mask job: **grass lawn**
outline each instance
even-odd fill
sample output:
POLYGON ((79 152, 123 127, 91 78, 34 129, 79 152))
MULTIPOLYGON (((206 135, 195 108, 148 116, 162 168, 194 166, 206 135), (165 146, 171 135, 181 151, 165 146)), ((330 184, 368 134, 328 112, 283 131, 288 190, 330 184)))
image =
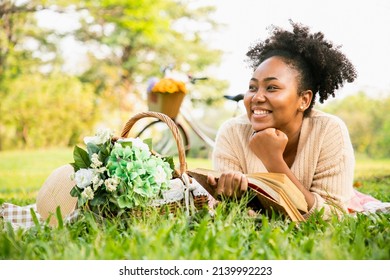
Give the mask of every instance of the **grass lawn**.
MULTIPOLYGON (((320 215, 312 216, 310 220, 297 225, 286 220, 276 214, 270 218, 260 215, 256 217, 248 216, 245 205, 238 203, 221 203, 212 217, 206 212, 200 212, 190 218, 180 211, 174 215, 164 215, 153 213, 145 217, 99 222, 90 215, 84 215, 76 222, 53 228, 46 226, 35 226, 26 231, 20 230, 15 231, 0 220, 0 259, 110 259, 121 260, 164 259, 168 260, 179 259, 231 259, 235 260, 254 259, 289 259, 293 260, 319 259, 390 260, 390 214, 382 214, 347 216, 340 221, 335 218, 329 221, 323 221, 320 215)), ((34 203, 37 192, 47 176, 58 166, 72 161, 72 149, 51 149, 49 150, 0 152, 0 203, 7 202, 23 205, 34 203)), ((362 191, 385 201, 390 201, 390 160, 376 161, 358 157, 354 184, 362 191)), ((199 167, 211 168, 210 160, 188 158, 187 163, 189 169, 199 167)))

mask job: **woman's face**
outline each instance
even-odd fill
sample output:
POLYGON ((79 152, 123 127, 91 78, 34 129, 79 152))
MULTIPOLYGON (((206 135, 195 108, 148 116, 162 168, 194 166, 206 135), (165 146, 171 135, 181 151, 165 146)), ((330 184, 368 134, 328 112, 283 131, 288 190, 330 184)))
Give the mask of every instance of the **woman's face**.
POLYGON ((303 97, 299 96, 298 89, 299 74, 297 70, 286 64, 281 57, 273 56, 261 63, 254 72, 249 84, 249 88, 244 98, 244 102, 248 117, 255 131, 259 131, 268 128, 275 128, 280 130, 287 134, 296 132, 300 127, 303 119, 302 105, 306 109, 306 103, 303 97))

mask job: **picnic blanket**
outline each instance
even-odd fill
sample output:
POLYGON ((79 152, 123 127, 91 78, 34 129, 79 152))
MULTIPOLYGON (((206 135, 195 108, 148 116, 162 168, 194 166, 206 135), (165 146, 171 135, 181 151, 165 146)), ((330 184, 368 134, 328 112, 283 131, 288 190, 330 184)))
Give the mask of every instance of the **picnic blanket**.
POLYGON ((349 213, 363 212, 364 213, 377 213, 381 212, 386 213, 390 213, 390 202, 383 202, 369 195, 360 192, 355 189, 354 190, 354 195, 350 202, 348 207, 349 213))
MULTIPOLYGON (((34 211, 39 223, 45 223, 44 219, 40 216, 37 210, 36 204, 32 204, 24 206, 19 206, 14 204, 8 203, 3 203, 0 208, 0 216, 5 222, 9 222, 14 229, 22 228, 27 229, 35 225, 33 217, 30 210, 34 211)), ((78 210, 76 210, 65 216, 64 221, 66 223, 70 222, 76 218, 79 213, 78 210)))

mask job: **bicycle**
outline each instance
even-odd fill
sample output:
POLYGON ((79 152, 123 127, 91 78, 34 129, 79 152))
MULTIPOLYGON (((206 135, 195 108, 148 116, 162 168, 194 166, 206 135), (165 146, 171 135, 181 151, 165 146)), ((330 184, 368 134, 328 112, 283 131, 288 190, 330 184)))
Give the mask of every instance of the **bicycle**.
MULTIPOLYGON (((186 108, 185 102, 181 102, 179 105, 179 111, 170 115, 171 118, 177 126, 184 145, 186 156, 192 148, 191 144, 194 140, 190 135, 192 131, 206 146, 202 148, 214 149, 215 144, 215 138, 217 130, 209 127, 197 122, 193 116, 190 109, 186 108)), ((154 120, 142 125, 135 137, 139 137, 145 139, 152 138, 153 145, 152 149, 157 153, 163 155, 169 155, 171 156, 176 154, 176 144, 171 132, 169 130, 164 123, 159 120, 154 120)), ((229 95, 223 95, 224 99, 236 102, 236 108, 232 117, 236 116, 239 110, 239 103, 243 98, 244 94, 238 94, 233 96, 229 95)), ((187 83, 193 85, 200 81, 204 81, 208 79, 207 77, 195 77, 191 75, 187 75, 188 81, 187 83)), ((191 94, 186 94, 186 101, 190 101, 190 105, 195 100, 187 97, 191 94)), ((167 68, 163 70, 165 72, 167 68)), ((163 110, 162 113, 166 113, 163 110)))

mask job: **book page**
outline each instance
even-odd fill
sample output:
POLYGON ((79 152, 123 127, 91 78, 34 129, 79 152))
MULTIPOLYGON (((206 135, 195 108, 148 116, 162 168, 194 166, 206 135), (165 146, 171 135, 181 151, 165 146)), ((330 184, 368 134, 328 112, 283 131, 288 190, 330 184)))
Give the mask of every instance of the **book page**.
POLYGON ((307 212, 308 208, 307 203, 303 194, 292 182, 285 174, 277 173, 252 173, 247 175, 251 177, 256 177, 257 179, 266 183, 271 187, 275 189, 278 193, 280 189, 283 189, 285 193, 297 208, 303 212, 307 212))
POLYGON ((286 216, 290 218, 293 221, 304 221, 303 217, 295 207, 296 206, 290 205, 282 198, 281 197, 280 202, 277 202, 272 200, 260 193, 257 193, 257 198, 260 202, 265 211, 273 209, 275 211, 281 213, 286 216))
POLYGON ((254 177, 249 177, 250 176, 247 177, 249 186, 254 189, 260 192, 264 192, 263 194, 267 195, 271 198, 276 201, 280 201, 280 196, 278 192, 274 188, 270 186, 266 183, 254 177))

